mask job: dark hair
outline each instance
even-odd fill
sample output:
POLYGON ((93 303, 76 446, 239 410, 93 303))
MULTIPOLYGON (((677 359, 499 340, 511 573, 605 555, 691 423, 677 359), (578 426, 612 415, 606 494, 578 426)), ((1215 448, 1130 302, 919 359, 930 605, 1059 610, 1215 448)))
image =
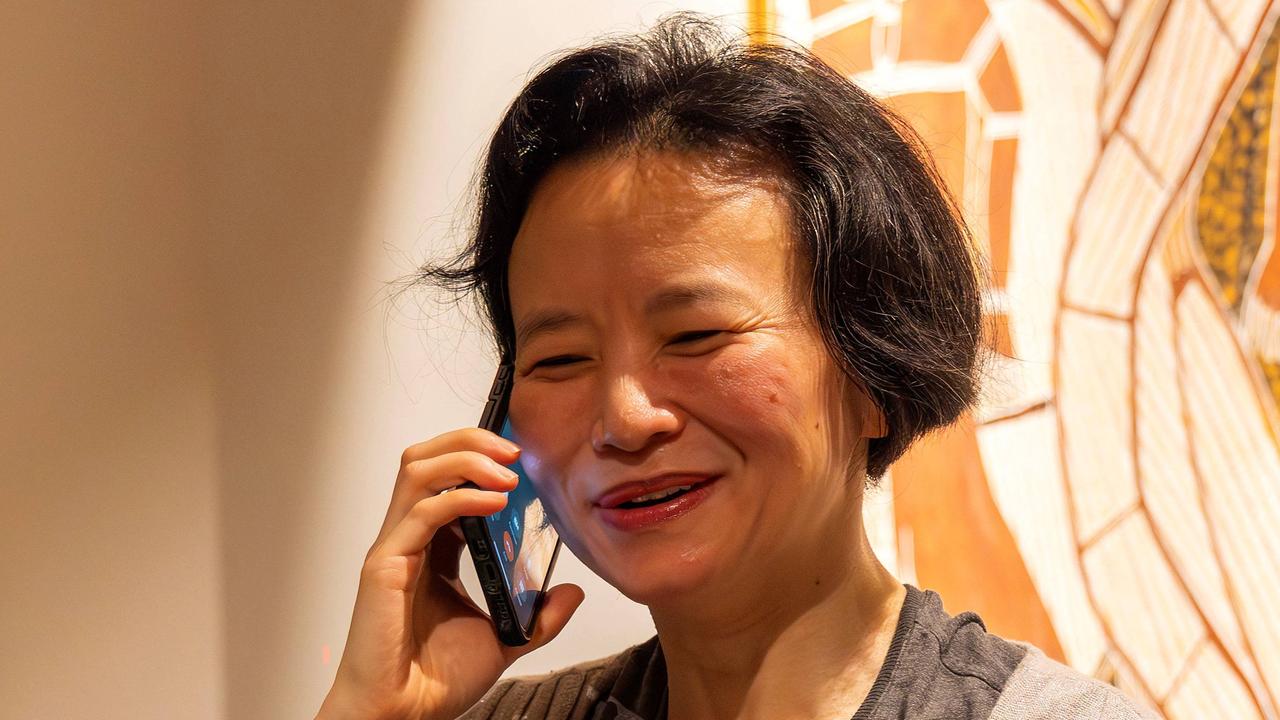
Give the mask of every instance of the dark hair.
POLYGON ((479 176, 477 217, 469 245, 452 262, 424 266, 415 278, 461 293, 478 290, 501 354, 514 356, 514 331, 507 291, 507 260, 532 192, 554 163, 596 151, 662 149, 693 150, 731 159, 749 149, 764 153, 778 170, 793 216, 793 229, 813 273, 809 299, 828 350, 845 373, 869 394, 886 416, 888 435, 870 440, 866 473, 873 482, 921 435, 955 421, 977 398, 982 330, 980 264, 967 230, 918 138, 903 120, 803 48, 777 44, 750 44, 729 36, 714 20, 691 13, 676 13, 643 34, 614 38, 562 55, 532 78, 510 105, 493 136, 479 176))

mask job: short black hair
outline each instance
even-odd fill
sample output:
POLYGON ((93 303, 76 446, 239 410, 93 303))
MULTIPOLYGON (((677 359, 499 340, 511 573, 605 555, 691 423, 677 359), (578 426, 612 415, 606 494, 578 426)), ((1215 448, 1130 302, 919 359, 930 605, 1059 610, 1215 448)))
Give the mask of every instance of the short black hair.
POLYGON ((813 276, 808 299, 828 350, 846 375, 865 390, 886 416, 888 434, 869 441, 866 475, 873 482, 921 436, 956 419, 976 401, 981 374, 983 266, 969 232, 919 138, 902 119, 808 51, 785 42, 754 44, 727 32, 714 19, 688 12, 668 15, 645 33, 610 38, 563 54, 535 74, 510 105, 492 137, 478 179, 475 225, 465 249, 451 261, 423 266, 414 278, 459 293, 478 291, 501 355, 514 357, 514 330, 507 290, 507 262, 534 188, 556 163, 598 151, 669 149, 732 157, 747 152, 766 155, 779 170, 792 215, 793 230, 813 276))

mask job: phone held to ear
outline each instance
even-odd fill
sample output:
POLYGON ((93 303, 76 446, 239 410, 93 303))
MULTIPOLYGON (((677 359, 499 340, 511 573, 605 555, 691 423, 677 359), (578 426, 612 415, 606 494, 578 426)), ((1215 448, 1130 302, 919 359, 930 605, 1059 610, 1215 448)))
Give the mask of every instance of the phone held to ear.
MULTIPOLYGON (((508 493, 508 503, 502 511, 486 517, 462 516, 459 521, 468 545, 491 617, 500 640, 510 646, 524 645, 531 639, 537 618, 561 544, 560 540, 521 463, 517 462, 508 466, 519 475, 517 487, 508 493)), ((513 433, 507 414, 513 378, 513 365, 503 363, 499 368, 479 425, 519 444, 513 433)))

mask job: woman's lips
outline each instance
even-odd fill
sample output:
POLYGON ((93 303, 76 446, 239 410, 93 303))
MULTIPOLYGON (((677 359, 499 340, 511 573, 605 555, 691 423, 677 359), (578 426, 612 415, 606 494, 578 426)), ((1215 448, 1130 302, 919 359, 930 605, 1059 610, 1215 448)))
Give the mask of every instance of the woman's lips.
POLYGON ((716 476, 707 473, 673 472, 655 476, 645 480, 626 482, 612 489, 597 499, 595 504, 604 508, 614 508, 621 504, 659 491, 685 486, 691 486, 707 482, 716 476))
MULTIPOLYGON (((597 509, 605 523, 619 530, 632 531, 643 529, 683 516, 698 506, 715 490, 716 482, 720 477, 716 476, 708 480, 704 480, 683 494, 654 505, 631 508, 598 506, 597 509)), ((686 482, 670 486, 692 483, 686 482)))

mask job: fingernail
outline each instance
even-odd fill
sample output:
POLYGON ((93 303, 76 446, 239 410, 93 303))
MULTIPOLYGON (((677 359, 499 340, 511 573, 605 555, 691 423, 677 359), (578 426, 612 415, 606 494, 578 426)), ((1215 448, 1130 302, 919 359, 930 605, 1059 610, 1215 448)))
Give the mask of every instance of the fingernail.
POLYGON ((520 450, 519 446, 512 442, 504 438, 498 437, 497 439, 500 446, 504 449, 511 453, 518 453, 520 450))
POLYGON ((505 479, 509 482, 514 483, 518 482, 519 474, 507 468, 504 468, 504 475, 505 479))

